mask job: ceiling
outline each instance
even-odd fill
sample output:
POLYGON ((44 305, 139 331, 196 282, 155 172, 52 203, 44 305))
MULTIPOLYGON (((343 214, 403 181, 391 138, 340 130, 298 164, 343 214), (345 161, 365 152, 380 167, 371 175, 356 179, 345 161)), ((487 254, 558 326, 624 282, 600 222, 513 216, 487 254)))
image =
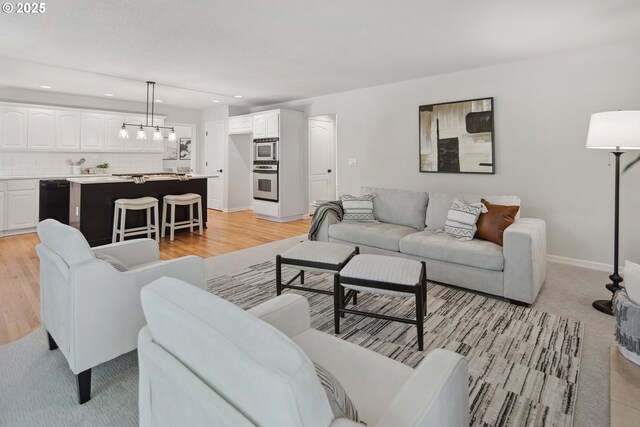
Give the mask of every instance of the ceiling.
POLYGON ((61 0, 46 3, 46 13, 37 15, 0 14, 0 85, 40 90, 41 85, 51 86, 51 91, 97 97, 110 93, 118 100, 144 101, 146 80, 157 81, 157 98, 172 106, 200 109, 211 107, 214 99, 230 105, 262 105, 519 60, 575 49, 640 39, 640 0, 395 0, 253 0, 194 0, 186 2, 163 0, 110 1, 61 0))

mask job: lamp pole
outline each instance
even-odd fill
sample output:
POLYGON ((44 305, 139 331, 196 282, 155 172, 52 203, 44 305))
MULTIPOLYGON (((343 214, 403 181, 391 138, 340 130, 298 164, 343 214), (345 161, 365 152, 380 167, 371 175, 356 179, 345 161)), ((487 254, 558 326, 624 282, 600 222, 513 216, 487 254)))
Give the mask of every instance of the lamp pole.
POLYGON ((615 156, 615 197, 614 220, 614 261, 613 265, 614 271, 609 277, 611 283, 607 284, 606 288, 612 292, 612 298, 609 300, 597 300, 592 303, 592 306, 597 310, 606 314, 613 315, 612 302, 613 298, 613 294, 622 288, 619 284, 623 279, 619 274, 618 270, 619 264, 619 206, 620 180, 620 158, 623 152, 617 149, 611 153, 615 156))

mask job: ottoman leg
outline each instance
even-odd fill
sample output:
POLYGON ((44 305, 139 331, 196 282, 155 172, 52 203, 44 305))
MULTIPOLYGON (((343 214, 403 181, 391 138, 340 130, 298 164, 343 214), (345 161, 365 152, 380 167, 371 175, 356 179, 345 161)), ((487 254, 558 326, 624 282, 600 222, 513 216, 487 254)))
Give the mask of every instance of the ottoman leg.
POLYGON ((422 261, 422 288, 424 305, 423 306, 424 314, 426 317, 427 311, 427 285, 426 266, 426 262, 422 261))
POLYGON ((334 276, 334 318, 335 334, 340 334, 340 309, 342 306, 342 286, 340 285, 339 276, 340 275, 336 274, 334 276))
POLYGON ((357 297, 358 291, 354 291, 353 298, 353 305, 356 305, 357 303, 357 297))
MULTIPOLYGON (((344 287, 339 285, 339 292, 340 308, 344 308, 346 304, 344 303, 345 299, 345 289, 344 287)), ((340 317, 345 318, 345 314, 346 313, 342 312, 340 313, 340 317)))
POLYGON ((416 294, 416 315, 417 335, 418 347, 419 351, 423 351, 423 324, 424 320, 423 295, 423 287, 422 283, 415 286, 416 294))
POLYGON ((303 284, 304 284, 305 274, 304 270, 300 270, 300 283, 303 284))
POLYGON ((281 256, 277 254, 276 259, 276 292, 278 296, 281 295, 282 290, 282 286, 281 279, 282 281, 281 274, 281 256))

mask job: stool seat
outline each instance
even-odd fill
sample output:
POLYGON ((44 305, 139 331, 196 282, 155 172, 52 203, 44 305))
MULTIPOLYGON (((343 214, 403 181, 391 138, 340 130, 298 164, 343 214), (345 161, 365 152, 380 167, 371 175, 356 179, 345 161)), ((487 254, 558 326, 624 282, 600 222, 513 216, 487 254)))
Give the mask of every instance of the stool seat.
POLYGON ((119 206, 136 207, 144 208, 148 205, 152 205, 159 202, 157 198, 151 197, 141 197, 139 198, 131 199, 123 198, 117 199, 114 203, 119 206))
POLYGON ((163 199, 168 202, 178 202, 191 203, 195 202, 200 199, 200 195, 199 194, 191 193, 185 193, 187 194, 175 195, 166 195, 163 199))
POLYGON ((311 270, 328 271, 340 271, 340 264, 344 264, 354 253, 354 247, 348 245, 330 242, 314 241, 303 241, 281 254, 282 262, 295 267, 307 267, 311 270), (293 261, 304 261, 297 265, 293 261))

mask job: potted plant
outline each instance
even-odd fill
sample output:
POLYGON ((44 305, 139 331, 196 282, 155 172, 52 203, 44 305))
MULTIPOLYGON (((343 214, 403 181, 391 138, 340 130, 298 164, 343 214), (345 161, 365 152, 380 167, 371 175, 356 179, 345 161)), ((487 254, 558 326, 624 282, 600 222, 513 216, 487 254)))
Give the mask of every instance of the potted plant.
POLYGON ((101 174, 107 174, 108 168, 109 168, 109 164, 107 163, 101 163, 103 164, 98 164, 96 167, 97 172, 101 174))

